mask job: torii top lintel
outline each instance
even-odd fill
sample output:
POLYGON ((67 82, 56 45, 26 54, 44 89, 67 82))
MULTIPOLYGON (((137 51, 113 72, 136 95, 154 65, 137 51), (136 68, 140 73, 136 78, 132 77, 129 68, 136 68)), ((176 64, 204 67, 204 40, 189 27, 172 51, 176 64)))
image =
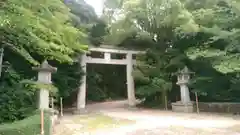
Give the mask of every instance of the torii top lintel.
POLYGON ((89 50, 88 51, 102 52, 113 53, 126 54, 130 53, 131 54, 142 54, 146 52, 144 51, 129 50, 122 48, 116 47, 108 45, 102 45, 98 47, 89 47, 89 50))

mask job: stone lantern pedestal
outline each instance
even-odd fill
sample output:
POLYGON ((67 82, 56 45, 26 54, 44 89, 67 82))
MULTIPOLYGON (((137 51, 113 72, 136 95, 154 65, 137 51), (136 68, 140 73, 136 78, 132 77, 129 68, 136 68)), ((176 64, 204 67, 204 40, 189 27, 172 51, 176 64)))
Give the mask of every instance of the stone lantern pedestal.
POLYGON ((193 104, 194 103, 190 103, 190 102, 186 104, 184 104, 180 101, 173 103, 172 104, 172 110, 173 112, 177 112, 192 113, 194 111, 193 104))
MULTIPOLYGON (((34 67, 33 70, 38 71, 38 82, 45 84, 50 84, 52 83, 51 79, 51 75, 52 73, 57 71, 57 69, 49 65, 47 61, 45 61, 38 67, 34 67)), ((41 88, 39 94, 39 107, 37 108, 42 109, 49 109, 49 90, 45 89, 46 88, 41 88)))
POLYGON ((181 101, 177 101, 176 103, 172 103, 172 110, 175 112, 179 112, 192 113, 194 109, 193 107, 193 103, 191 102, 190 97, 188 86, 187 86, 189 82, 190 76, 191 73, 193 73, 189 71, 187 67, 185 67, 185 68, 177 73, 178 77, 178 80, 177 85, 181 86, 180 87, 181 97, 181 101))

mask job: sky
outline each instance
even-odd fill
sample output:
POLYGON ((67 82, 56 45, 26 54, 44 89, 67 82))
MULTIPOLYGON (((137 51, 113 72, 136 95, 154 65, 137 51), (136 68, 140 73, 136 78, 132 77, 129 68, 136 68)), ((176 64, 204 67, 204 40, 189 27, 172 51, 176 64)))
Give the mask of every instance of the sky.
POLYGON ((104 0, 85 0, 86 2, 94 8, 96 13, 99 15, 103 14, 102 13, 103 8, 103 4, 104 0))

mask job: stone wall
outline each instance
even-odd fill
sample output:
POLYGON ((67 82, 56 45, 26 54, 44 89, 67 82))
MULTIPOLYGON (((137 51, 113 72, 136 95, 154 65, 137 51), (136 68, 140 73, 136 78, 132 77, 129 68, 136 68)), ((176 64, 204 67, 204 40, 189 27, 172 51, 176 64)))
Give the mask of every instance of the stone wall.
MULTIPOLYGON (((212 102, 212 103, 203 102, 199 102, 199 108, 200 112, 212 112, 227 113, 240 113, 240 103, 234 103, 226 102, 216 103, 212 102)), ((196 109, 196 103, 194 108, 196 109)))

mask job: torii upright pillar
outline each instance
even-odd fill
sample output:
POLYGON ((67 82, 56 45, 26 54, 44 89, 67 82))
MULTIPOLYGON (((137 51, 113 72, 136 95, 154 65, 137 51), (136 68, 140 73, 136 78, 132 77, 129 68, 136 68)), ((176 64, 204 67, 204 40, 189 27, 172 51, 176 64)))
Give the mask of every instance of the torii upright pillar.
POLYGON ((86 58, 87 57, 86 54, 83 54, 81 57, 80 61, 81 67, 84 73, 83 77, 82 75, 81 83, 81 87, 80 85, 79 90, 77 98, 77 111, 81 111, 85 109, 86 103, 86 71, 87 67, 86 58))
POLYGON ((133 62, 132 53, 128 53, 126 59, 127 57, 127 61, 128 61, 126 70, 127 72, 127 87, 128 99, 128 103, 130 107, 134 107, 136 105, 135 92, 134 79, 132 74, 133 72, 133 62))

